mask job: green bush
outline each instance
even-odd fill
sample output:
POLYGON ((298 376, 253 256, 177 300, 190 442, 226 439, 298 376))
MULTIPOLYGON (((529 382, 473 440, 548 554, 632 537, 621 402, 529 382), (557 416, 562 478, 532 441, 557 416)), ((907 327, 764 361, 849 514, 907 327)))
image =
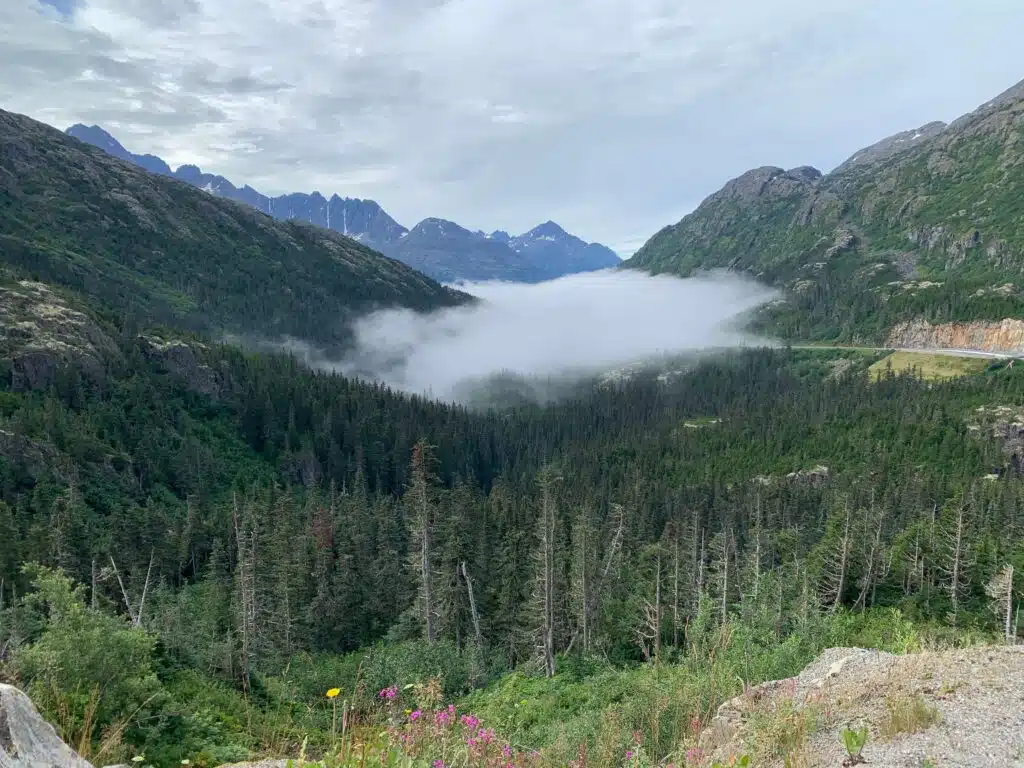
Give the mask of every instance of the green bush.
POLYGON ((12 669, 44 716, 57 725, 62 737, 86 756, 109 757, 123 737, 137 736, 141 723, 152 717, 166 700, 166 693, 153 670, 153 656, 156 638, 140 629, 133 629, 122 620, 88 608, 84 599, 84 588, 76 585, 61 572, 38 566, 25 566, 33 588, 21 601, 30 642, 16 649, 12 659, 12 669))

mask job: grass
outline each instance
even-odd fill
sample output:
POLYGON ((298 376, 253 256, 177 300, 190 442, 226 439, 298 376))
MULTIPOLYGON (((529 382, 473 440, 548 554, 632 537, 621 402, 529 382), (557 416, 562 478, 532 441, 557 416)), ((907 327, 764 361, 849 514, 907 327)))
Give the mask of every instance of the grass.
POLYGON ((937 709, 926 702, 920 694, 915 696, 891 697, 886 700, 886 715, 880 728, 882 736, 887 739, 892 739, 901 734, 912 734, 922 732, 939 722, 939 714, 937 709))
POLYGON ((790 700, 785 700, 778 704, 757 710, 753 713, 750 722, 750 745, 757 759, 766 763, 776 759, 783 758, 785 765, 800 768, 809 764, 808 743, 810 737, 819 729, 819 711, 814 705, 798 711, 790 700))
POLYGON ((922 352, 896 351, 875 363, 868 370, 875 376, 883 376, 890 367, 894 374, 915 372, 926 380, 944 380, 958 377, 978 374, 984 371, 990 362, 987 358, 965 357, 922 352))

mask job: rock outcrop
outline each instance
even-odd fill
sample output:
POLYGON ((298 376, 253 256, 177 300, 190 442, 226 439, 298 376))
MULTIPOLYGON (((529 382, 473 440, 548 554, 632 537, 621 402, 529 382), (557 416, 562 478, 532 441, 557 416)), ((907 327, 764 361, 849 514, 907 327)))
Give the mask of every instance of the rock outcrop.
POLYGON ((155 336, 142 336, 140 340, 144 354, 159 365, 161 369, 180 378, 189 390, 208 397, 215 398, 222 394, 225 386, 224 376, 200 361, 194 347, 201 348, 200 344, 191 345, 179 339, 166 339, 155 336))
POLYGON ((0 359, 9 360, 14 391, 27 391, 48 388, 63 365, 75 362, 84 372, 101 373, 106 358, 117 353, 117 346, 92 317, 72 306, 61 296, 45 284, 27 281, 0 286, 0 359))
POLYGON ((796 723, 806 716, 814 725, 785 743, 792 765, 849 766, 840 739, 841 729, 866 726, 870 734, 862 755, 867 764, 879 768, 905 768, 930 764, 947 768, 1007 768, 1024 765, 1024 646, 1008 647, 977 647, 960 650, 899 655, 853 648, 829 648, 797 676, 752 687, 721 705, 708 727, 701 733, 700 746, 704 757, 728 762, 729 757, 746 753, 758 756, 754 764, 768 768, 782 768, 787 755, 765 754, 764 747, 778 737, 771 724, 796 723), (891 713, 900 703, 912 702, 929 715, 910 726, 893 721, 891 713))
POLYGON ((901 323, 893 327, 888 337, 887 345, 894 348, 915 349, 955 349, 976 350, 1011 355, 1024 354, 1024 321, 1008 318, 998 322, 972 322, 933 324, 921 319, 901 323))
POLYGON ((60 739, 53 727, 42 718, 27 695, 12 686, 0 684, 0 768, 93 768, 90 763, 83 759, 60 739))

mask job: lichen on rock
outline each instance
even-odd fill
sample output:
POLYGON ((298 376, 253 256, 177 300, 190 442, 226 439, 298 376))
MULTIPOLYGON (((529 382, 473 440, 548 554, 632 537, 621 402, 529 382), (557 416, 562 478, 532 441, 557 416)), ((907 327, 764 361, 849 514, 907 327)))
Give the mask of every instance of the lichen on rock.
POLYGON ((74 362, 88 372, 100 373, 106 358, 117 354, 117 345, 94 319, 85 312, 73 307, 62 296, 45 284, 31 281, 21 281, 0 286, 0 359, 9 360, 12 378, 12 389, 19 391, 44 389, 50 385, 61 367, 74 362))

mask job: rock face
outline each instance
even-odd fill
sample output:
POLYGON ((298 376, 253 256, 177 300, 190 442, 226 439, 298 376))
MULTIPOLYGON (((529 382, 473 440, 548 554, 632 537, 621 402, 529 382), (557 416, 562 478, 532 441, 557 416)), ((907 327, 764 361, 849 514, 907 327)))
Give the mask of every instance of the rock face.
POLYGON ((45 389, 51 384, 61 366, 73 362, 87 372, 100 373, 104 359, 117 353, 116 344, 89 315, 69 305, 60 295, 44 284, 28 281, 21 282, 0 287, 0 358, 10 361, 13 390, 18 391, 45 389))
POLYGON ((200 362, 193 347, 183 341, 176 339, 167 340, 156 336, 145 336, 140 339, 143 353, 149 359, 154 361, 165 371, 182 379, 188 389, 199 394, 214 398, 222 394, 226 382, 214 369, 200 362))
POLYGON ((891 327, 927 315, 932 322, 973 321, 996 323, 1003 317, 1024 317, 1024 291, 995 294, 1004 286, 1019 283, 1024 267, 1024 230, 1020 229, 1019 202, 1024 191, 1024 82, 948 125, 938 122, 892 136, 864 149, 824 176, 809 168, 758 167, 730 181, 679 222, 656 233, 625 266, 686 276, 702 270, 723 269, 744 272, 786 290, 785 303, 767 306, 755 319, 764 328, 798 339, 839 339, 880 344, 891 327), (904 289, 906 279, 928 278, 931 294, 922 297, 904 289))
POLYGON ((888 336, 887 345, 896 348, 931 349, 967 349, 1008 354, 1024 354, 1024 321, 1008 318, 998 322, 975 322, 932 324, 924 320, 914 320, 895 325, 888 336))
POLYGON ((842 172, 858 166, 865 166, 888 159, 918 144, 925 142, 941 133, 947 126, 944 122, 936 121, 927 124, 917 129, 901 132, 860 150, 834 170, 837 172, 842 172))
POLYGON ((58 737, 53 727, 42 718, 28 697, 21 690, 0 683, 0 768, 92 768, 91 764, 81 758, 58 737))

